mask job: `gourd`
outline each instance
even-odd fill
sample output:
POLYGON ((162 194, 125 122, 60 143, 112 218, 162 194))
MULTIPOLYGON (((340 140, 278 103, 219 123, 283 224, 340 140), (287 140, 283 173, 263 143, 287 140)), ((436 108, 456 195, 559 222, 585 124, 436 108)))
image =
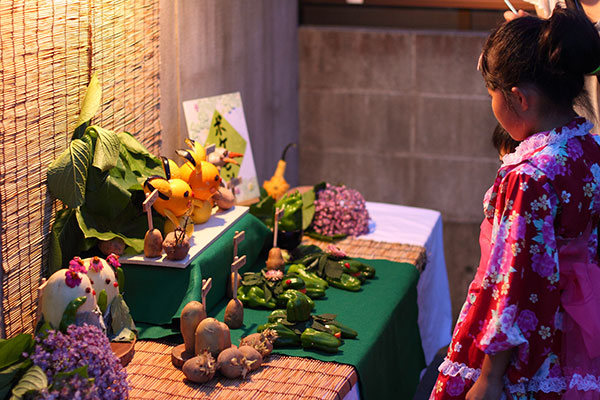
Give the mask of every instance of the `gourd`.
POLYGON ((287 151, 290 147, 296 146, 296 143, 289 143, 285 148, 282 154, 281 158, 278 162, 275 172, 271 179, 263 183, 263 187, 266 191, 268 195, 276 199, 276 200, 280 198, 288 191, 290 186, 287 182, 284 177, 286 166, 285 158, 287 151))
POLYGON ((105 259, 98 257, 93 257, 82 260, 87 269, 87 275, 97 296, 104 290, 106 294, 106 305, 110 305, 113 300, 119 293, 119 288, 116 276, 111 266, 107 263, 105 259))

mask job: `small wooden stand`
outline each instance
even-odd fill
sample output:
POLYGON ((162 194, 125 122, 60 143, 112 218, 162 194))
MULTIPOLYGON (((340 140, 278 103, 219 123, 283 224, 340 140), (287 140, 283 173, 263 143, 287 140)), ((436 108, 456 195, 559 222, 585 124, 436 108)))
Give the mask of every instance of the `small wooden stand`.
POLYGON ((271 247, 277 247, 278 227, 278 223, 282 216, 283 216, 284 210, 283 208, 276 208, 274 216, 274 222, 273 229, 274 233, 273 246, 271 247))

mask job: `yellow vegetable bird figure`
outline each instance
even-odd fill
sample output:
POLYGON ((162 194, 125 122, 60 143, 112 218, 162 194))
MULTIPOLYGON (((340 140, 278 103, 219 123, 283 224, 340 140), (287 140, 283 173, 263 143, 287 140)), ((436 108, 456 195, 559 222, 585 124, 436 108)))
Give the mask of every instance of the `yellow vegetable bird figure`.
POLYGON ((158 190, 158 197, 152 206, 159 214, 168 218, 174 226, 180 226, 179 218, 185 215, 188 210, 191 206, 193 198, 193 193, 191 188, 188 183, 181 179, 177 178, 172 178, 169 160, 165 157, 161 157, 166 178, 159 176, 152 176, 146 179, 144 183, 144 192, 148 194, 153 192, 155 189, 158 190))
POLYGON ((208 200, 216 193, 220 186, 221 182, 221 178, 218 170, 216 166, 206 161, 202 161, 196 165, 195 170, 189 175, 189 184, 192 189, 194 198, 200 200, 208 200))
POLYGON ((185 142, 190 148, 190 150, 177 150, 177 154, 187 161, 179 167, 181 177, 184 181, 189 182, 189 177, 196 165, 202 161, 206 161, 206 151, 204 147, 198 142, 192 139, 186 138, 185 142))
POLYGON ((266 190, 267 194, 276 199, 276 200, 282 197, 288 191, 290 186, 287 182, 284 177, 286 166, 285 157, 287 152, 290 147, 294 147, 297 145, 294 143, 289 143, 285 148, 282 154, 281 158, 278 162, 277 167, 274 174, 271 179, 263 183, 263 188, 266 190))

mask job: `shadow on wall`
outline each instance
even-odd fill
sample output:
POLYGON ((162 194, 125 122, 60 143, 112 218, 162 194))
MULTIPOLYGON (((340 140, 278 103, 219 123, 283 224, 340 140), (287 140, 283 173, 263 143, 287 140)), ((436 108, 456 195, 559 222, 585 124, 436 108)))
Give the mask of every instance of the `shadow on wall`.
POLYGON ((454 315, 457 315, 479 260, 478 231, 482 217, 482 197, 492 182, 499 165, 497 155, 491 144, 491 136, 495 122, 482 78, 475 66, 487 32, 434 31, 301 26, 299 34, 300 62, 300 184, 311 184, 324 180, 334 183, 343 183, 358 190, 369 200, 436 209, 443 213, 445 249, 454 315))

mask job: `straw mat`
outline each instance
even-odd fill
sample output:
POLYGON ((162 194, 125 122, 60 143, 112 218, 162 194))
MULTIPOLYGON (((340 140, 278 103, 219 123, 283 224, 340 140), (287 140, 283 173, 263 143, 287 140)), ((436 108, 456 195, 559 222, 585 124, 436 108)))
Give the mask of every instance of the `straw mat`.
POLYGON ((0 4, 0 203, 1 210, 0 261, 2 268, 2 325, 0 335, 11 337, 19 333, 32 331, 37 307, 37 288, 43 275, 48 254, 48 237, 54 213, 60 204, 48 195, 45 182, 47 167, 68 145, 78 117, 80 105, 92 72, 96 71, 103 89, 102 107, 92 122, 110 130, 130 132, 151 151, 158 151, 160 144, 158 73, 160 68, 158 48, 159 38, 159 0, 72 0, 66 1, 2 0, 0 4))
MULTIPOLYGON (((350 257, 357 257, 369 259, 385 259, 396 262, 401 262, 413 264, 419 272, 422 272, 426 263, 426 252, 424 246, 395 243, 381 242, 356 238, 352 237, 348 237, 340 241, 335 242, 334 245, 338 247, 342 250, 350 257)), ((324 249, 331 243, 317 240, 306 236, 302 239, 302 243, 307 245, 314 244, 324 249)))
POLYGON ((204 384, 197 384, 187 381, 181 371, 171 364, 171 345, 157 342, 142 341, 137 343, 133 360, 126 368, 130 387, 129 398, 134 399, 302 399, 342 399, 357 381, 357 376, 353 366, 297 357, 291 357, 272 354, 259 369, 247 375, 245 379, 228 379, 217 373, 212 380, 204 384))

